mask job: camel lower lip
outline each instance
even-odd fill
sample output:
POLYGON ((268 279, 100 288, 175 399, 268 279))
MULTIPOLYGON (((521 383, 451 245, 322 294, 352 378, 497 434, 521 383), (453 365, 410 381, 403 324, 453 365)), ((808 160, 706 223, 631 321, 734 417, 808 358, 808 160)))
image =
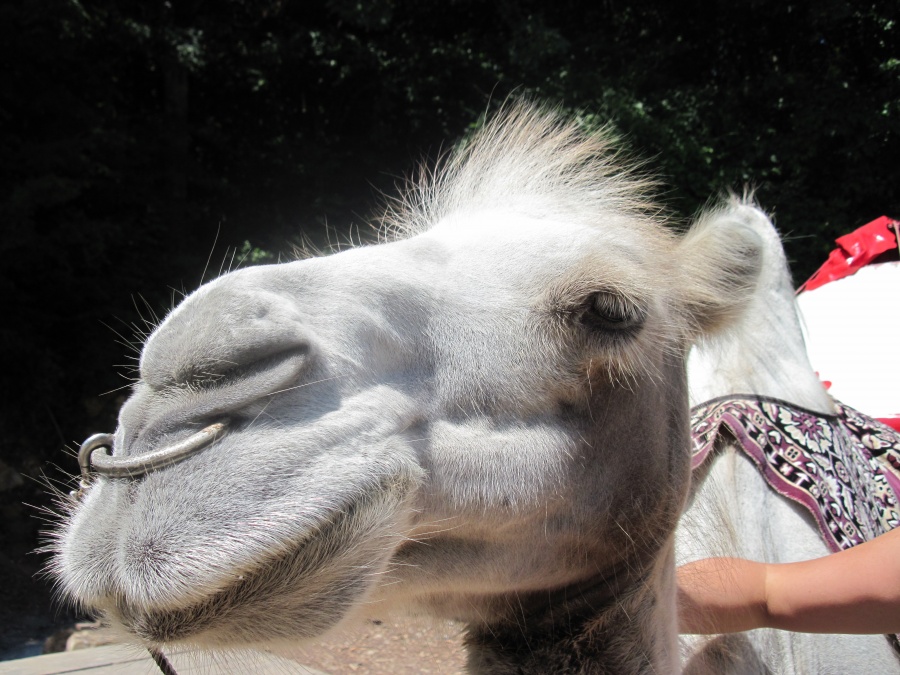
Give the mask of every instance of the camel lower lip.
POLYGON ((116 598, 107 616, 145 644, 161 645, 183 643, 219 647, 246 646, 286 639, 293 640, 317 637, 335 625, 370 587, 374 576, 358 571, 385 564, 383 547, 371 548, 361 560, 358 542, 351 541, 337 552, 327 542, 341 540, 342 533, 358 532, 362 538, 371 533, 372 514, 380 513, 383 495, 376 492, 335 510, 285 553, 259 562, 254 568, 238 575, 233 583, 204 600, 180 608, 143 610, 123 596, 116 598), (270 606, 283 604, 286 595, 293 599, 283 614, 273 621, 270 606), (335 557, 346 562, 338 566, 347 571, 341 576, 334 576, 335 557), (322 612, 323 601, 328 607, 322 612))
MULTIPOLYGON (((232 584, 212 595, 204 601, 177 609, 143 611, 131 605, 124 599, 116 603, 116 615, 127 629, 142 640, 157 644, 163 644, 190 640, 216 628, 222 622, 251 604, 262 603, 284 589, 285 583, 280 576, 273 574, 273 570, 284 570, 298 576, 316 572, 309 563, 304 564, 304 553, 309 542, 303 541, 285 555, 260 561, 255 569, 238 575, 232 584)), ((339 525, 332 520, 315 529, 323 536, 326 530, 339 525)))

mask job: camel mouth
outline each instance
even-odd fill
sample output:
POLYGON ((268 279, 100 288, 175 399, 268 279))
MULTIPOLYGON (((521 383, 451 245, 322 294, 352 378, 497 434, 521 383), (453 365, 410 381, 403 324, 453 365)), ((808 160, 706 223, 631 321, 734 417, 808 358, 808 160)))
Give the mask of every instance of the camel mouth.
POLYGON ((398 476, 398 480, 381 481, 378 489, 338 505, 303 537, 285 546, 281 552, 259 560, 248 570, 237 575, 233 582, 203 600, 180 608, 145 609, 122 595, 116 596, 102 612, 107 620, 122 627, 141 642, 158 646, 179 643, 215 647, 251 646, 279 641, 315 638, 338 624, 375 586, 395 549, 402 542, 405 529, 396 527, 404 512, 403 505, 409 501, 411 482, 398 476), (393 537, 396 546, 384 546, 393 537))

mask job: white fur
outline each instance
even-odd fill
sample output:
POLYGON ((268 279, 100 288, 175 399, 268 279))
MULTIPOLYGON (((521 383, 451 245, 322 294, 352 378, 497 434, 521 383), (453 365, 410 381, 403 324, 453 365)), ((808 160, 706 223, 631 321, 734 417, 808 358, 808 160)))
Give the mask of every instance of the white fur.
MULTIPOLYGON (((689 379, 692 404, 735 393, 774 396, 814 411, 834 414, 832 401, 809 364, 803 340, 790 276, 776 229, 760 210, 735 204, 714 217, 740 219, 755 230, 765 243, 759 287, 738 322, 730 331, 703 342, 691 353, 689 379)), ((811 515, 771 490, 753 463, 741 451, 729 447, 721 448, 709 471, 693 489, 695 493, 676 533, 678 563, 716 555, 735 555, 768 562, 790 562, 817 558, 830 553, 811 515), (710 531, 720 533, 719 537, 709 537, 710 531)), ((691 674, 748 673, 896 673, 900 664, 884 636, 826 635, 760 630, 725 638, 684 638, 683 649, 695 659, 686 671, 691 674), (711 665, 702 662, 711 655, 716 658, 711 665)))
MULTIPOLYGON (((734 203, 704 219, 683 239, 670 234, 641 194, 645 185, 618 167, 605 139, 586 135, 554 114, 519 105, 488 125, 483 133, 393 207, 388 229, 402 238, 325 257, 234 272, 204 286, 182 303, 149 338, 141 358, 141 379, 119 417, 115 454, 135 454, 179 440, 210 421, 227 415, 234 429, 223 440, 185 461, 135 481, 99 479, 59 532, 55 571, 66 594, 146 644, 191 643, 205 648, 262 646, 315 637, 350 621, 399 607, 464 621, 468 628, 469 668, 476 673, 667 673, 679 670, 673 582, 673 533, 689 487, 686 358, 692 340, 721 332, 751 303, 766 230, 746 221, 768 222, 753 208, 734 203)), ((711 356, 703 389, 713 390, 722 363, 711 356)))

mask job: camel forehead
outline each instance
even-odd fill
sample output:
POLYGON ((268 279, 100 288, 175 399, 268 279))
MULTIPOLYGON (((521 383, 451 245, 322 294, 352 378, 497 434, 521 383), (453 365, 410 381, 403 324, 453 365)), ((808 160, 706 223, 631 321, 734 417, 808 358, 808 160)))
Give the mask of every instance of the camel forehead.
POLYGON ((608 221, 597 226, 544 217, 536 217, 505 210, 459 214, 443 219, 425 233, 413 239, 435 240, 451 250, 477 255, 480 250, 491 255, 497 247, 515 246, 508 252, 528 255, 531 259, 564 253, 573 260, 577 259, 579 251, 588 248, 608 248, 611 255, 624 254, 635 257, 638 251, 651 249, 640 225, 634 219, 610 217, 608 221))
POLYGON ((498 210, 452 216, 441 221, 424 234, 412 239, 432 242, 442 248, 444 265, 464 279, 484 279, 500 277, 539 289, 548 285, 558 286, 570 282, 581 283, 591 279, 612 289, 621 288, 626 291, 665 285, 666 271, 672 264, 671 256, 667 255, 664 244, 671 240, 658 232, 649 235, 644 224, 632 218, 611 216, 597 226, 536 217, 498 210))

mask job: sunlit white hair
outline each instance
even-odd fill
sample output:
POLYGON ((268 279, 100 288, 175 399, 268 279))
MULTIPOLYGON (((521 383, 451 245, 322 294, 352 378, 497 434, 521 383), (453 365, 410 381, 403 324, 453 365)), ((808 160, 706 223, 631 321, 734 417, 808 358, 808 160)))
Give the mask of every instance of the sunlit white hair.
POLYGON ((507 105, 433 168, 423 168, 416 179, 409 181, 401 196, 391 201, 382 220, 384 238, 389 239, 410 237, 428 229, 445 218, 489 210, 502 210, 537 218, 558 220, 587 225, 598 224, 609 218, 633 217, 636 225, 657 236, 660 209, 647 197, 654 182, 637 174, 634 160, 625 162, 609 128, 591 131, 582 123, 558 110, 524 101, 507 105))

